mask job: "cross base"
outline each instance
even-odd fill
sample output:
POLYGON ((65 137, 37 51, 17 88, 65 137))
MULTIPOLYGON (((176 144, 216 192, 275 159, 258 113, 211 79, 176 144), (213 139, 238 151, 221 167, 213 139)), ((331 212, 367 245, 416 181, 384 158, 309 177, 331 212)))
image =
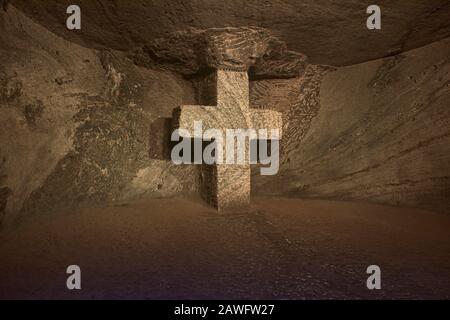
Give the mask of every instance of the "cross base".
POLYGON ((250 201, 250 165, 209 165, 203 164, 201 170, 201 194, 204 200, 220 211, 226 211, 236 209, 242 210, 248 208, 250 201))

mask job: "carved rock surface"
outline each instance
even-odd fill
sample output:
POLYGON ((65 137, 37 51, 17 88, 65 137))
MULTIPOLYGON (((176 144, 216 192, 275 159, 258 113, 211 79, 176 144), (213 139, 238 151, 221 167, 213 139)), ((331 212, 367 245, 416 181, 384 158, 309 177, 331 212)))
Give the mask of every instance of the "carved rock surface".
POLYGON ((238 28, 213 28, 205 30, 190 29, 186 31, 176 32, 166 37, 155 40, 136 50, 131 56, 136 63, 146 66, 165 65, 180 73, 187 75, 192 75, 204 70, 220 68, 237 71, 247 71, 251 68, 251 76, 258 78, 280 78, 301 76, 306 66, 306 55, 287 50, 286 44, 278 39, 268 29, 258 28, 240 27, 238 28))
POLYGON ((157 38, 164 38, 171 33, 191 28, 202 29, 247 26, 269 28, 281 41, 285 41, 290 49, 304 54, 310 58, 311 63, 336 66, 345 66, 380 58, 419 47, 450 36, 450 2, 446 0, 381 0, 377 1, 359 0, 203 0, 114 0, 76 0, 82 9, 83 17, 81 32, 72 32, 67 30, 64 25, 66 7, 74 3, 70 0, 11 0, 10 5, 15 6, 59 36, 86 46, 96 48, 110 48, 126 51, 134 47, 141 47, 157 38), (366 28, 367 7, 373 4, 379 5, 382 10, 382 31, 371 31, 366 28))
MULTIPOLYGON (((14 7, 21 1, 13 1, 6 10, 0 9, 0 175, 0 219, 15 218, 23 214, 65 210, 77 205, 109 204, 144 194, 164 197, 196 191, 199 186, 199 167, 173 165, 168 158, 171 112, 179 105, 210 105, 212 94, 196 95, 206 84, 180 74, 189 75, 207 67, 225 64, 232 68, 250 67, 250 106, 279 111, 283 116, 283 138, 281 142, 281 165, 279 175, 272 177, 259 175, 259 169, 252 177, 252 193, 257 194, 276 193, 293 196, 353 200, 421 207, 441 212, 449 212, 448 128, 449 56, 448 40, 388 58, 338 69, 306 63, 282 44, 290 33, 278 34, 275 28, 230 28, 223 30, 185 29, 183 37, 192 37, 192 41, 161 43, 153 50, 162 57, 152 62, 153 57, 146 53, 140 66, 132 52, 106 50, 99 39, 97 49, 87 48, 61 38, 30 19, 14 7), (213 39, 242 32, 259 45, 254 47, 248 42, 236 42, 236 50, 225 52, 213 39), (288 78, 287 70, 299 70, 300 77, 288 78), (202 56, 194 50, 200 49, 210 52, 202 56), (160 65, 171 66, 172 70, 163 70, 160 65), (271 37, 259 39, 268 32, 271 37)), ((157 43, 153 40, 181 36, 172 31, 144 42, 127 43, 129 49, 157 43)), ((84 19, 87 30, 77 34, 79 43, 88 44, 85 32, 94 26, 84 19)), ((288 48, 298 50, 304 44, 311 48, 309 39, 292 44, 287 40, 288 48)), ((43 7, 51 18, 53 1, 47 2, 35 10, 37 15, 43 7)), ((443 24, 435 36, 445 35, 447 25, 443 24)), ((103 1, 90 1, 85 10, 89 18, 89 6, 103 1)), ((444 7, 439 5, 433 14, 440 15, 444 7)), ((55 19, 43 23, 57 27, 55 19)), ((338 56, 343 52, 335 48, 332 54, 338 56)), ((31 9, 38 2, 28 1, 31 9)), ((119 2, 104 2, 106 7, 119 2)), ((310 61, 318 61, 319 53, 310 61)))
MULTIPOLYGON (((394 205, 418 207, 450 213, 450 108, 450 38, 394 57, 339 69, 326 75, 320 89, 320 106, 315 117, 311 121, 305 135, 297 135, 298 130, 293 130, 299 138, 294 148, 287 148, 289 161, 284 162, 278 176, 269 179, 253 178, 256 192, 274 191, 300 197, 327 198, 385 203, 394 205)), ((307 104, 315 99, 297 100, 301 97, 293 94, 291 102, 281 100, 280 106, 304 104, 304 110, 311 110, 307 104)), ((269 88, 277 84, 266 80, 265 85, 269 88)), ((309 111, 302 118, 312 116, 309 111)), ((295 121, 290 121, 289 125, 298 125, 295 121)), ((295 80, 283 80, 289 83, 295 80)))
POLYGON ((191 83, 172 73, 150 70, 136 66, 120 52, 100 51, 85 48, 59 38, 31 20, 11 6, 6 12, 0 10, 0 49, 0 223, 4 221, 6 225, 22 216, 56 211, 60 212, 72 207, 108 203, 144 194, 165 196, 182 191, 187 192, 195 190, 197 178, 196 168, 173 165, 167 158, 167 141, 170 136, 166 124, 176 106, 182 103, 194 103, 194 91, 191 83))

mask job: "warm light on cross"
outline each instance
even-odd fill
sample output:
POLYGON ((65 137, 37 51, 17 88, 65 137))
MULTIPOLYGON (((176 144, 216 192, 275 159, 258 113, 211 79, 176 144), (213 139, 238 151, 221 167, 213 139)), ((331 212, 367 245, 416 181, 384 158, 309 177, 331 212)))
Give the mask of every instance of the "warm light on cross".
MULTIPOLYGON (((202 121, 203 130, 216 129, 224 132, 228 129, 255 129, 258 133, 258 129, 272 130, 277 129, 281 139, 282 116, 279 112, 270 110, 252 109, 249 104, 249 81, 247 72, 224 70, 218 69, 206 79, 205 86, 209 91, 207 99, 204 91, 199 93, 205 101, 212 96, 216 102, 216 106, 198 105, 188 105, 179 107, 174 114, 174 120, 175 128, 186 130, 189 134, 189 138, 202 139, 202 136, 198 136, 194 126, 194 121, 202 121)), ((250 164, 228 164, 202 165, 202 196, 219 210, 247 206, 250 201, 250 164)), ((246 142, 246 158, 249 153, 249 142, 246 142)))

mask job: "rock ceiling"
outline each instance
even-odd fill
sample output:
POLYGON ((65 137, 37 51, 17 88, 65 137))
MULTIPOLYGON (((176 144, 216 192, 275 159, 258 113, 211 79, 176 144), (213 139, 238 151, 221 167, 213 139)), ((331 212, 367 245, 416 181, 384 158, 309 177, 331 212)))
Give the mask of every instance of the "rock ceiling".
POLYGON ((253 27, 242 27, 240 28, 212 28, 204 30, 190 29, 185 31, 175 32, 165 37, 156 39, 130 53, 130 57, 134 60, 136 64, 143 65, 166 64, 180 73, 186 75, 193 75, 206 69, 214 69, 219 68, 238 71, 251 70, 252 77, 265 78, 285 78, 294 77, 303 73, 306 67, 306 55, 288 50, 285 42, 278 40, 268 29, 253 27))
POLYGON ((382 30, 371 31, 366 28, 366 8, 375 1, 347 0, 342 1, 322 0, 154 0, 76 0, 82 9, 82 31, 68 31, 64 26, 67 5, 73 4, 73 0, 11 0, 10 3, 44 26, 62 37, 89 47, 104 47, 126 51, 136 48, 141 48, 157 39, 192 28, 201 30, 212 28, 235 27, 260 27, 269 30, 291 50, 305 54, 312 63, 336 66, 350 65, 390 55, 425 45, 450 36, 450 0, 445 0, 380 0, 375 2, 382 8, 382 30))

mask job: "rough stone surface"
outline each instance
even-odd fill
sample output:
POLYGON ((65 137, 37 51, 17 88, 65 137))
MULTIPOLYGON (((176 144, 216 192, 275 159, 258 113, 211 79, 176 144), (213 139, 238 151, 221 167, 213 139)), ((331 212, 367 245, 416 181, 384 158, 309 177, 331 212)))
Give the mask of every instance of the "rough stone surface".
POLYGON ((91 93, 95 91, 102 91, 102 70, 94 63, 83 63, 84 60, 95 61, 95 55, 89 50, 73 45, 68 50, 66 42, 60 40, 42 28, 32 23, 11 6, 6 13, 0 9, 0 80, 0 156, 2 160, 1 173, 2 179, 1 184, 10 190, 6 206, 6 219, 21 210, 22 205, 34 190, 39 188, 61 159, 72 147, 74 133, 77 125, 71 118, 76 114, 79 101, 79 92, 91 93), (59 85, 55 79, 72 77, 78 75, 71 83, 59 85))
MULTIPOLYGON (((386 203, 394 205, 420 207, 442 212, 450 212, 450 161, 448 147, 450 143, 450 115, 448 105, 450 98, 450 40, 448 39, 397 56, 340 69, 326 76, 320 90, 320 108, 316 117, 310 122, 308 130, 282 167, 280 174, 273 181, 254 178, 255 188, 262 192, 270 190, 302 197, 328 198, 386 203)), ((286 129, 284 138, 288 139, 286 129)), ((299 98, 294 96, 293 103, 299 98)))
MULTIPOLYGON (((189 136, 183 138, 203 139, 202 132, 212 129, 218 130, 222 135, 222 140, 216 151, 218 157, 238 159, 238 155, 235 147, 232 155, 227 154, 226 144, 230 142, 226 129, 255 130, 254 134, 258 134, 260 129, 268 130, 267 137, 270 138, 273 131, 277 130, 278 134, 277 139, 281 139, 282 133, 282 116, 280 112, 269 110, 257 110, 250 107, 248 75, 246 71, 233 71, 219 69, 211 74, 206 76, 206 80, 199 80, 208 84, 213 88, 201 86, 207 94, 206 100, 215 100, 214 106, 182 106, 174 112, 174 128, 184 130, 189 136), (201 121, 202 131, 198 137, 194 126, 196 121, 201 121), (215 99, 210 97, 215 94, 215 99)), ((206 164, 202 165, 202 194, 205 199, 220 210, 239 207, 244 208, 248 206, 250 201, 250 176, 249 155, 250 145, 249 140, 257 137, 247 136, 244 148, 245 156, 242 163, 230 164, 218 164, 212 168, 206 164)), ((233 135, 233 143, 238 143, 233 135)), ((179 135, 184 136, 181 130, 179 135)))
MULTIPOLYGON (((283 129, 283 138, 280 142, 280 164, 289 163, 291 154, 297 152, 302 139, 309 129, 312 119, 318 114, 321 105, 319 95, 322 81, 325 75, 335 69, 327 66, 308 65, 303 76, 290 79, 268 79, 257 81, 252 81, 250 88, 250 104, 262 108, 272 108, 277 111, 282 113, 283 129)), ((255 179, 259 173, 255 171, 255 179)))
POLYGON ((304 72, 306 65, 306 55, 288 50, 286 44, 278 39, 267 29, 252 27, 241 27, 239 28, 213 28, 205 30, 190 29, 186 31, 175 32, 163 38, 157 39, 136 50, 130 55, 136 63, 144 66, 165 65, 185 75, 193 75, 205 70, 219 68, 238 71, 250 71, 252 78, 285 78, 299 76, 304 72))
MULTIPOLYGON (((6 7, 0 10, 0 221, 14 220, 26 214, 65 210, 76 205, 98 205, 131 198, 144 194, 161 197, 197 191, 201 184, 201 169, 195 166, 175 166, 168 159, 172 111, 179 105, 215 105, 215 93, 207 78, 203 81, 189 75, 202 67, 195 66, 185 72, 178 67, 186 61, 163 61, 154 65, 148 62, 138 65, 133 51, 125 52, 103 49, 120 44, 124 49, 143 48, 162 38, 169 38, 184 28, 175 19, 166 33, 150 29, 139 34, 152 36, 142 41, 132 32, 125 36, 126 24, 115 24, 118 29, 110 33, 108 21, 101 30, 97 24, 105 16, 96 14, 96 19, 90 20, 92 5, 101 10, 102 4, 112 20, 111 6, 124 6, 119 2, 83 1, 83 32, 67 34, 59 12, 65 12, 64 3, 27 1, 25 12, 64 38, 58 37, 17 10, 25 2, 15 1, 6 7), (67 39, 98 48, 92 49, 77 45, 67 39)), ((267 70, 263 63, 278 63, 274 55, 250 60, 250 106, 282 112, 283 120, 280 175, 274 177, 261 177, 257 169, 252 174, 252 190, 255 194, 282 193, 296 196, 356 200, 426 208, 441 212, 449 212, 448 121, 449 39, 428 46, 380 60, 338 69, 307 63, 297 77, 279 79, 286 69, 277 69, 261 78, 256 77, 257 69, 267 70)), ((328 47, 320 36, 295 40, 290 31, 280 33, 281 24, 254 26, 246 30, 270 31, 275 39, 267 48, 283 48, 284 57, 289 60, 289 52, 281 42, 286 42, 290 50, 311 54, 309 61, 329 64, 352 63, 403 50, 447 35, 446 7, 439 1, 413 5, 414 1, 383 6, 393 15, 383 18, 384 30, 376 42, 376 33, 349 32, 345 27, 327 39, 328 47), (352 40, 343 46, 341 40, 349 36, 362 37, 363 41, 352 40), (406 20, 390 21, 391 17, 400 17, 400 6, 410 14, 401 14, 406 20), (394 24, 400 28, 399 38, 392 37, 394 24)), ((192 34, 215 32, 198 23, 192 34)), ((155 7, 166 7, 169 18, 174 8, 170 2, 162 2, 155 7)), ((135 4, 143 8, 144 4, 137 1, 121 12, 131 15, 135 4)), ((231 23, 225 26, 217 18, 213 27, 249 25, 231 23)), ((235 52, 249 52, 245 44, 235 52)), ((283 15, 289 22, 289 9, 283 15)), ((220 8, 228 3, 211 4, 220 8)), ((310 26, 318 27, 308 17, 310 26)), ((139 13, 131 23, 139 21, 139 13)), ((314 1, 317 9, 323 4, 314 1)), ((298 2, 285 7, 292 9, 298 2)), ((277 0, 268 5, 277 6, 277 0)))
POLYGON ((370 31, 365 28, 366 7, 374 2, 355 0, 189 0, 76 0, 82 9, 82 31, 69 31, 65 28, 66 8, 72 0, 0 0, 0 298, 127 299, 334 299, 448 299, 450 295, 450 108, 450 2, 446 0, 378 0, 382 10, 382 31, 370 31), (169 158, 174 108, 195 105, 185 121, 204 118, 223 128, 258 126, 282 126, 280 173, 275 176, 260 176, 259 167, 174 165, 169 158), (81 263, 87 285, 76 292, 65 289, 64 268, 73 263, 81 263), (367 290, 365 269, 373 262, 382 267, 382 290, 367 290), (220 215, 197 197, 199 190, 209 202, 236 208, 220 215), (250 195, 250 180, 253 201, 243 212, 250 195), (217 76, 211 69, 228 69, 217 76), (218 109, 222 104, 228 107, 221 116, 218 109))
POLYGON ((150 42, 174 32, 186 30, 190 28, 204 29, 229 27, 252 26, 270 29, 292 50, 306 54, 314 64, 339 66, 350 65, 387 56, 422 46, 450 36, 450 4, 448 0, 379 0, 375 3, 380 6, 382 11, 382 31, 371 31, 366 28, 366 8, 375 1, 363 0, 269 0, 158 0, 150 2, 146 0, 76 0, 83 12, 83 26, 81 32, 70 32, 64 26, 65 12, 68 5, 74 4, 72 0, 11 0, 11 5, 19 8, 32 18, 64 38, 86 46, 97 48, 109 48, 127 51, 134 47, 141 47, 150 42))
POLYGON ((164 149, 170 133, 165 126, 177 104, 194 102, 194 90, 192 84, 175 74, 137 67, 121 53, 110 51, 98 51, 84 48, 61 39, 31 21, 11 6, 6 12, 0 10, 0 112, 0 210, 5 222, 12 221, 23 215, 65 210, 73 206, 98 204, 136 196, 142 194, 166 196, 179 192, 196 190, 199 174, 195 168, 174 166, 168 159, 164 149))

